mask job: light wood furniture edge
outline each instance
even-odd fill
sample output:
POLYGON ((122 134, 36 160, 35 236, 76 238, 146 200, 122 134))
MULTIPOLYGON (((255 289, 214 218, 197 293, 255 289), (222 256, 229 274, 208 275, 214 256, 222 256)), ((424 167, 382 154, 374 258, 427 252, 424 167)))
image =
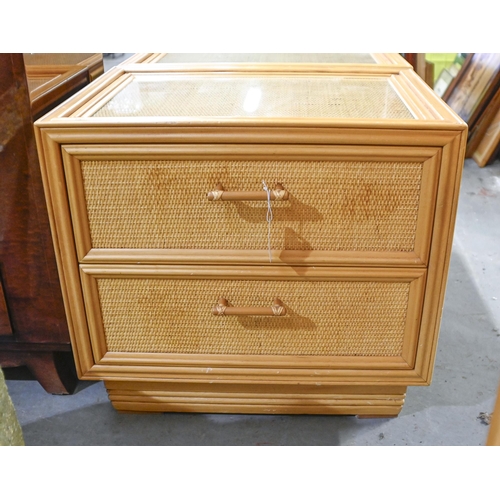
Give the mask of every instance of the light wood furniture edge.
POLYGON ((118 66, 122 66, 124 65, 142 63, 146 61, 149 57, 151 53, 136 53, 131 56, 125 60, 118 64, 118 66))
POLYGON ((451 166, 455 163, 463 166, 468 131, 464 130, 461 134, 458 134, 452 142, 443 148, 443 164, 444 170, 440 178, 440 186, 448 186, 448 190, 439 189, 438 194, 433 241, 433 248, 439 250, 434 252, 429 261, 429 266, 435 269, 436 273, 429 273, 427 285, 433 290, 434 300, 427 302, 424 306, 423 317, 433 317, 437 319, 434 324, 428 326, 423 322, 421 329, 430 328, 434 333, 432 345, 428 344, 426 349, 422 351, 423 356, 417 362, 416 368, 425 374, 425 378, 431 382, 437 349, 438 334, 440 328, 441 314, 437 312, 443 310, 455 223, 455 216, 457 209, 463 168, 457 168, 454 176, 451 166), (444 222, 444 227, 448 227, 448 232, 436 231, 436 226, 440 227, 444 222), (434 308, 434 315, 426 316, 426 307, 434 308), (448 196, 452 200, 446 211, 442 208, 446 206, 445 200, 448 196), (440 238, 441 244, 437 245, 434 238, 440 238), (423 363, 427 358, 427 365, 423 363))
POLYGON ((420 101, 425 107, 429 101, 444 121, 459 123, 462 128, 468 126, 457 113, 451 108, 440 98, 437 95, 428 85, 424 83, 422 79, 418 77, 416 73, 411 70, 402 70, 400 73, 412 87, 414 94, 420 96, 420 101))
POLYGON ((496 403, 492 415, 489 432, 486 443, 487 446, 500 446, 500 386, 497 394, 496 403))
MULTIPOLYGON (((71 307, 73 299, 68 295, 77 294, 76 300, 81 299, 81 288, 79 283, 70 283, 71 277, 65 271, 63 262, 72 259, 72 249, 64 246, 61 240, 64 236, 64 228, 61 236, 60 224, 55 220, 63 217, 65 199, 60 200, 61 193, 52 191, 47 176, 57 174, 59 160, 56 149, 47 149, 47 138, 42 136, 39 128, 34 126, 35 136, 39 156, 40 168, 45 195, 56 260, 61 286, 71 345, 76 345, 74 321, 81 322, 86 326, 86 318, 82 311, 77 311, 76 318, 71 307), (40 154, 42 146, 45 154, 40 154), (52 198, 56 196, 56 201, 52 198)), ((73 351, 78 378, 92 365, 92 360, 83 356, 74 349, 73 351)))

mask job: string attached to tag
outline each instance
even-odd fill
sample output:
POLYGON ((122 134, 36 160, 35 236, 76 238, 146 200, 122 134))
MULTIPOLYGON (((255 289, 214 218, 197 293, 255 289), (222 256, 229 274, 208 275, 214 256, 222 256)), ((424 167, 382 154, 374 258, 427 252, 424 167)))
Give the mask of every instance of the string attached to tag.
POLYGON ((266 216, 266 220, 268 224, 268 243, 269 261, 272 262, 271 243, 271 225, 273 218, 271 202, 271 191, 268 187, 265 181, 262 181, 264 190, 267 194, 267 200, 268 208, 266 216))

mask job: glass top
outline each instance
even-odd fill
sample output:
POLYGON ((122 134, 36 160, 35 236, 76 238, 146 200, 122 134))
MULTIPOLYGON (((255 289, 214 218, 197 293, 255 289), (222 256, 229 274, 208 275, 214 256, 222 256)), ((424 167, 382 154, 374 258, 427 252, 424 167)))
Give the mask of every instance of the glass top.
POLYGON ((285 76, 215 76, 201 75, 193 76, 157 74, 141 75, 135 74, 126 86, 91 115, 100 118, 137 117, 169 117, 238 118, 336 118, 359 119, 414 119, 413 115, 394 89, 388 77, 314 76, 289 77, 285 76))
POLYGON ((376 64, 375 59, 368 53, 168 53, 155 63, 259 63, 321 63, 344 64, 348 63, 363 64, 376 64))

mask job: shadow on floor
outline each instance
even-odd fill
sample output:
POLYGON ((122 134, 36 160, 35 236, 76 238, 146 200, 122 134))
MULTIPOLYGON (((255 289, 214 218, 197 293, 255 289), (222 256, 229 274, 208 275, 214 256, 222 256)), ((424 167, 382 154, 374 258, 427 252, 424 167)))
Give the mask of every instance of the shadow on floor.
POLYGON ((26 445, 50 446, 73 446, 77 445, 94 446, 217 446, 221 445, 244 446, 299 446, 303 445, 320 446, 339 446, 338 429, 339 421, 356 417, 290 416, 187 414, 181 413, 122 414, 115 411, 109 403, 100 404, 51 417, 24 426, 23 431, 26 445))

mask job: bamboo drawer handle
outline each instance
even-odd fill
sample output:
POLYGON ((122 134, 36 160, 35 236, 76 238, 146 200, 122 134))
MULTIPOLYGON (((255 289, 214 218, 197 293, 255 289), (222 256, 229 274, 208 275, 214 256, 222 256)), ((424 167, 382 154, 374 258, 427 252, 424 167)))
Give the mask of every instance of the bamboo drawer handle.
POLYGON ((214 315, 222 316, 226 315, 239 316, 282 316, 286 315, 286 309, 281 301, 277 297, 273 302, 272 307, 234 307, 230 306, 227 300, 221 297, 217 305, 213 309, 212 311, 214 315))
MULTIPOLYGON (((223 185, 218 184, 214 190, 208 193, 208 199, 211 201, 268 201, 268 194, 264 191, 234 192, 224 191, 223 185)), ((289 200, 289 194, 281 184, 277 183, 274 189, 270 191, 270 199, 276 201, 289 200)))

